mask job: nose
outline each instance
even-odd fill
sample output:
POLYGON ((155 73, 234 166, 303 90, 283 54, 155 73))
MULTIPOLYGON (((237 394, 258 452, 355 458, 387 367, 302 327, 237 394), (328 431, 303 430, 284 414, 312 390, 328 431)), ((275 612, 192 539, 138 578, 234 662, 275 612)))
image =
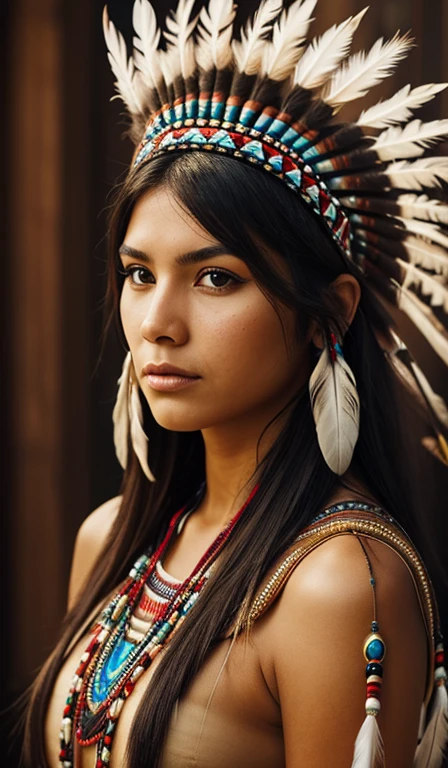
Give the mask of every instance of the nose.
POLYGON ((142 337, 153 343, 164 341, 169 341, 175 344, 184 344, 188 337, 188 332, 186 318, 186 302, 182 300, 181 293, 173 288, 168 281, 160 281, 152 287, 146 298, 144 315, 141 324, 140 330, 142 337))

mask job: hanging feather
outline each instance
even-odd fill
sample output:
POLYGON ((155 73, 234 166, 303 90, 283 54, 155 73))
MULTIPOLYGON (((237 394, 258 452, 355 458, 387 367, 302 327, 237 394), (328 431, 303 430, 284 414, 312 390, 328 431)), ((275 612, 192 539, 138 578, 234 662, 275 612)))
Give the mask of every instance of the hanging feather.
POLYGON ((443 763, 448 737, 448 699, 446 687, 444 683, 436 684, 431 707, 431 714, 422 739, 416 750, 413 768, 443 768, 443 763))
POLYGON ((357 736, 355 744, 354 757, 351 768, 384 768, 385 764, 384 746, 376 716, 368 714, 365 719, 357 736))
POLYGON ((160 107, 167 103, 168 98, 160 62, 160 53, 158 49, 161 33, 157 25, 157 20, 155 12, 148 0, 135 0, 133 8, 133 24, 135 35, 133 39, 134 51, 134 62, 146 80, 149 89, 153 90, 157 93, 160 107))
POLYGON ((284 9, 280 17, 274 25, 272 41, 265 44, 261 65, 261 75, 280 82, 287 79, 292 73, 303 51, 302 46, 307 34, 311 20, 311 15, 318 0, 296 0, 288 9, 284 9))
POLYGON ((112 416, 114 429, 114 442, 116 454, 119 462, 123 469, 127 467, 128 453, 128 445, 130 421, 129 416, 130 371, 132 360, 130 351, 128 352, 123 363, 121 376, 118 380, 119 387, 117 397, 112 416))
POLYGON ((151 482, 155 482, 155 478, 148 465, 147 456, 148 458, 148 439, 143 428, 143 413, 139 393, 138 383, 135 381, 131 366, 130 370, 131 380, 129 407, 130 430, 132 446, 142 469, 145 475, 151 482))
POLYGON ((330 74, 339 66, 341 59, 345 57, 351 45, 353 36, 368 8, 365 8, 354 17, 350 17, 340 24, 332 26, 321 36, 312 40, 298 64, 294 76, 294 83, 308 89, 318 88, 326 82, 330 74))
POLYGON ((413 44, 413 40, 406 34, 401 36, 397 32, 392 39, 383 44, 383 38, 379 38, 368 53, 361 51, 350 57, 332 77, 331 82, 325 87, 320 95, 323 101, 335 108, 339 108, 345 103, 352 101, 363 96, 374 86, 393 73, 394 66, 405 57, 413 44))
POLYGON ((109 19, 106 5, 103 12, 103 27, 104 35, 108 51, 108 58, 113 72, 116 78, 115 86, 118 93, 118 97, 122 99, 132 115, 138 114, 144 112, 144 105, 140 100, 138 84, 136 87, 135 69, 132 57, 128 59, 126 45, 122 34, 117 31, 113 23, 109 19))
POLYGON ((421 156, 425 150, 437 141, 443 139, 448 133, 448 119, 431 121, 426 123, 416 119, 410 122, 402 128, 394 126, 390 127, 379 135, 372 147, 377 153, 379 159, 384 161, 389 160, 421 156))
POLYGON ((433 99, 436 94, 448 87, 448 83, 442 83, 438 84, 429 84, 420 86, 411 90, 411 84, 406 85, 393 96, 385 101, 381 101, 368 109, 362 112, 357 121, 358 126, 382 129, 394 124, 405 123, 412 115, 412 111, 418 108, 427 102, 433 99))
POLYGON ((343 475, 348 468, 350 464, 359 433, 359 401, 354 374, 341 354, 336 354, 336 360, 332 362, 328 348, 325 346, 309 380, 309 387, 313 416, 315 422, 318 441, 323 457, 332 471, 339 475, 343 475))
POLYGON ((429 157, 419 159, 415 161, 409 161, 403 160, 392 163, 385 168, 384 172, 387 176, 389 180, 389 185, 404 189, 421 189, 424 187, 432 187, 441 186, 441 180, 448 181, 448 158, 444 157, 429 157))
POLYGON ((244 29, 241 30, 241 41, 233 41, 232 44, 233 51, 239 72, 249 75, 254 75, 258 74, 261 64, 266 43, 265 37, 271 32, 273 19, 278 15, 282 8, 282 0, 263 0, 255 14, 252 21, 249 19, 244 29))

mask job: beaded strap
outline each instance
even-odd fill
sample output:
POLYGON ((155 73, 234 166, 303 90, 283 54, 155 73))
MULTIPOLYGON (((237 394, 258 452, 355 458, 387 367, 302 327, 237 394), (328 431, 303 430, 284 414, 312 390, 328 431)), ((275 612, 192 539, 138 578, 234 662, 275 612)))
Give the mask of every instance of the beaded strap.
MULTIPOLYGON (((329 508, 315 518, 311 525, 300 534, 283 559, 267 579, 253 601, 249 611, 247 623, 250 627, 272 604, 279 595, 296 566, 313 550, 326 540, 334 536, 349 533, 381 541, 398 553, 407 566, 414 580, 427 632, 433 652, 431 661, 437 661, 441 653, 435 658, 435 648, 441 644, 440 625, 436 602, 432 585, 424 564, 412 543, 396 522, 379 507, 358 502, 347 502, 329 508), (342 512, 346 510, 352 511, 349 517, 342 512)), ((375 640, 377 624, 374 616, 369 642, 375 640)), ((368 649, 366 645, 363 652, 372 654, 380 651, 379 646, 368 649)), ((432 679, 428 684, 426 700, 430 697, 432 690, 432 679)), ((379 637, 382 643, 381 656, 385 653, 384 641, 379 637)), ((376 659, 365 657, 368 662, 382 662, 376 659)), ((369 669, 370 674, 380 674, 369 669)))

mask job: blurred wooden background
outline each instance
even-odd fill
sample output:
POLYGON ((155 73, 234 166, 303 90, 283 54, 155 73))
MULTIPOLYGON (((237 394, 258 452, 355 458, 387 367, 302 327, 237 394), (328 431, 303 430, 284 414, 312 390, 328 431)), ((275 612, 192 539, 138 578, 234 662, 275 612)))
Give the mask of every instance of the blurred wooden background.
MULTIPOLYGON (((116 180, 125 173, 132 151, 131 143, 121 140, 123 126, 121 101, 109 102, 114 91, 101 30, 102 2, 86 0, 10 0, 2 26, 2 93, 5 103, 1 142, 5 197, 1 212, 5 242, 2 293, 4 370, 1 432, 2 454, 2 537, 1 541, 2 597, 2 706, 24 689, 53 645, 65 607, 68 572, 75 533, 83 518, 98 504, 116 493, 121 475, 113 451, 111 417, 122 353, 115 339, 109 341, 99 364, 105 265, 104 241, 108 196, 116 180)), ((391 37, 397 29, 413 31, 417 46, 397 73, 373 91, 363 108, 407 84, 448 81, 448 1, 440 0, 371 0, 371 7, 355 38, 355 49, 371 45, 378 36, 391 37)), ((365 7, 365 0, 319 0, 313 36, 365 7)), ((403 320, 403 333, 419 360, 429 361, 432 384, 448 397, 445 371, 421 338, 414 338, 403 320)), ((447 475, 431 458, 422 456, 422 471, 433 472, 428 498, 446 513, 442 487, 447 475)), ((108 4, 111 17, 130 42, 132 0, 113 0, 108 4)), ((447 90, 418 113, 428 121, 448 114, 447 90)), ((258 5, 258 0, 242 0, 239 4, 240 21, 258 5)), ((174 0, 153 0, 161 19, 168 11, 174 0)))

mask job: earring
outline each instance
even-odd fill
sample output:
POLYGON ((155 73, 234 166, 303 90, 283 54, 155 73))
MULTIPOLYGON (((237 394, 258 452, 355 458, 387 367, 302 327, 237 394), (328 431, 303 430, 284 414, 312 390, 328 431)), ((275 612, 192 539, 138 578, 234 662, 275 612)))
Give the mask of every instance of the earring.
POLYGON ((151 482, 155 482, 155 478, 150 469, 147 462, 148 450, 148 439, 143 428, 143 412, 139 395, 139 388, 130 351, 124 361, 121 375, 118 381, 119 386, 116 403, 113 410, 114 442, 117 458, 124 470, 128 464, 128 441, 130 433, 132 447, 139 461, 141 467, 145 475, 151 482))
POLYGON ((360 406, 355 377, 350 367, 344 359, 342 349, 334 333, 330 333, 330 345, 325 345, 309 380, 309 388, 312 411, 316 429, 319 446, 326 463, 335 474, 342 475, 349 467, 359 434, 360 406))

